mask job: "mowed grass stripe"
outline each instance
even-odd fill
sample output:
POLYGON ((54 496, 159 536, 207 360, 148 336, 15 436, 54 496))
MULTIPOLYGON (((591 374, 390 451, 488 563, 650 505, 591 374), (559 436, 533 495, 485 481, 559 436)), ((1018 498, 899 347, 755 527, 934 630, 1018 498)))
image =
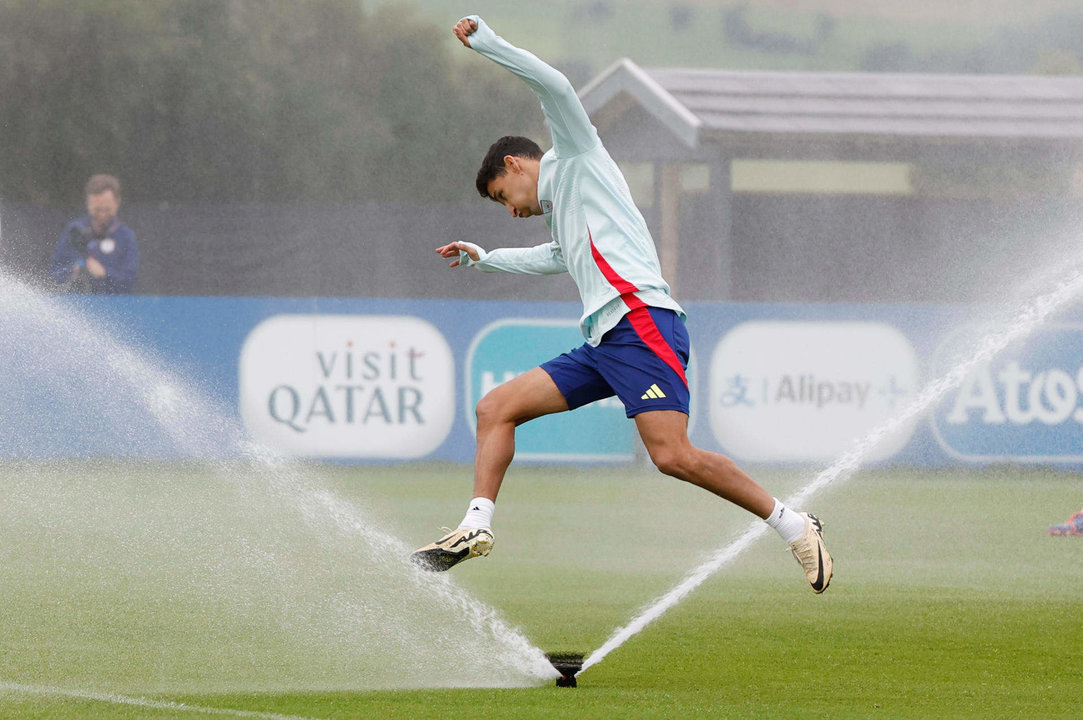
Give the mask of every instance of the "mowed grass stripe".
MULTIPOLYGON (((769 536, 662 618, 581 677, 578 689, 370 691, 359 676, 355 692, 251 693, 200 692, 199 668, 191 668, 191 693, 146 696, 164 702, 318 718, 437 718, 483 714, 504 718, 666 718, 670 717, 897 718, 1075 717, 1083 672, 1078 649, 1083 615, 1082 538, 1049 538, 1045 529, 1078 508, 1083 490, 1077 474, 1031 468, 1005 468, 980 471, 868 470, 815 501, 838 565, 831 590, 814 597, 784 545, 769 536)), ((589 652, 644 604, 663 593, 691 567, 746 526, 747 516, 648 469, 516 467, 497 510, 497 545, 492 557, 464 564, 459 580, 545 649, 589 652)), ((424 540, 436 524, 453 522, 469 489, 470 469, 415 465, 383 468, 337 466, 320 469, 330 486, 366 506, 402 538, 424 540)), ((119 688, 94 687, 94 674, 128 678, 135 690, 157 672, 143 651, 107 660, 124 668, 96 668, 86 662, 107 662, 89 646, 52 647, 40 657, 61 666, 36 667, 29 646, 3 643, 4 665, 21 671, 11 682, 34 684, 42 672, 79 681, 41 683, 113 693, 119 688)), ((85 700, 0 692, 0 718, 200 717, 185 709, 111 707, 85 700)), ((0 611, 0 627, 8 639, 41 622, 61 622, 54 605, 37 611, 32 597, 0 611)), ((25 582, 35 574, 33 547, 7 545, 2 572, 25 582)), ((778 495, 800 486, 802 473, 758 470, 754 473, 778 495)), ((37 628, 42 644, 70 637, 94 643, 94 627, 52 636, 37 628)), ((96 611, 82 604, 66 620, 94 625, 96 611)), ((144 472, 140 465, 120 463, 108 472, 144 472)))

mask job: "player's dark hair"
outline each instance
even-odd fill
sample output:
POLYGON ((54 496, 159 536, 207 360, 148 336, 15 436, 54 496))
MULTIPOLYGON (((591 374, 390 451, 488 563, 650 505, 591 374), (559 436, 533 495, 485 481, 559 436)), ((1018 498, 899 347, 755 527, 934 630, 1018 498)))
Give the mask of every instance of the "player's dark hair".
POLYGON ((528 138, 519 136, 503 136, 491 145, 484 158, 476 179, 476 187, 480 195, 485 198, 489 198, 488 185, 492 180, 505 174, 506 170, 503 158, 507 155, 538 160, 542 157, 543 153, 538 144, 528 138))

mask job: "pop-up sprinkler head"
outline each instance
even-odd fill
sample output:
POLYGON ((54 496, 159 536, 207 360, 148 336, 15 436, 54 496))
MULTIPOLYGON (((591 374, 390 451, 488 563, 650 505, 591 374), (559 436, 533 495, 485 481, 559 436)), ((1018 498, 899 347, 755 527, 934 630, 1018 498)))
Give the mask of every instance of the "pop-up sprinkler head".
POLYGON ((556 687, 577 687, 576 675, 581 669, 583 664, 584 658, 583 654, 569 653, 553 653, 546 656, 556 670, 562 675, 556 681, 556 687))

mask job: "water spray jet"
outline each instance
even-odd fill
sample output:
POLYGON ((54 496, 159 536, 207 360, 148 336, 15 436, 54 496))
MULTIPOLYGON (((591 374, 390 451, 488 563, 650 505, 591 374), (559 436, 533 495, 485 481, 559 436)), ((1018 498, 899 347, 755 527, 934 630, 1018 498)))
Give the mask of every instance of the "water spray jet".
MULTIPOLYGON (((1075 269, 1065 278, 1054 283, 1054 289, 1029 299, 1011 313, 1005 321, 1006 327, 988 331, 973 347, 969 357, 962 359, 950 370, 928 384, 895 416, 876 427, 833 463, 783 502, 790 507, 801 507, 818 492, 828 486, 848 479, 859 469, 877 445, 915 417, 925 412, 952 390, 960 386, 975 368, 990 361, 1015 342, 1021 341, 1047 322, 1053 314, 1064 309, 1083 295, 1083 269, 1075 269)), ((707 579, 739 556, 767 531, 767 524, 755 520, 740 536, 715 552, 708 559, 692 570, 673 588, 642 609, 625 625, 616 629, 607 641, 585 659, 580 673, 596 664, 682 600, 707 579)))
POLYGON ((448 578, 419 574, 403 560, 411 548, 378 525, 361 503, 341 494, 310 467, 251 443, 230 410, 162 360, 124 341, 124 328, 112 328, 83 311, 81 298, 58 299, 27 286, 0 269, 0 350, 23 355, 2 390, 6 411, 0 418, 0 457, 36 457, 35 448, 67 445, 108 459, 94 462, 62 455, 0 473, 0 543, 20 548, 19 561, 0 568, 0 602, 22 636, 49 648, 8 683, 32 677, 39 687, 64 687, 69 681, 61 650, 78 636, 90 665, 84 689, 126 697, 164 693, 361 689, 431 686, 527 687, 558 676, 544 654, 497 613, 448 578), (78 623, 55 622, 27 599, 44 595, 63 597, 82 610, 78 623), (110 660, 126 652, 125 637, 140 637, 140 652, 156 659, 143 674, 110 660), (108 382, 90 382, 86 368, 97 363, 112 369, 108 382), (492 666, 473 666, 463 660, 477 655, 492 658, 492 666), (238 647, 228 639, 241 632, 253 642, 238 647), (49 573, 19 571, 40 566, 56 569, 49 573), (9 387, 35 388, 33 393, 8 392, 9 387))

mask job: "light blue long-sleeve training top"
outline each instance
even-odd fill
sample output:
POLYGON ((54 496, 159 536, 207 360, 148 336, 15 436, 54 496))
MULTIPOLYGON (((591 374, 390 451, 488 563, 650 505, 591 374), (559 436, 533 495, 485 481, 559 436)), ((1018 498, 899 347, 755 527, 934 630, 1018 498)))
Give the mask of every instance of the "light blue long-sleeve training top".
POLYGON ((538 95, 554 144, 542 157, 539 170, 538 197, 545 221, 551 232, 552 241, 529 248, 504 248, 486 252, 478 246, 479 262, 472 261, 465 252, 460 252, 460 264, 481 270, 533 274, 570 273, 579 290, 584 307, 579 326, 588 343, 597 347, 603 335, 615 326, 630 309, 644 305, 672 309, 685 318, 683 309, 670 295, 670 288, 662 277, 655 244, 619 168, 607 152, 570 82, 565 76, 530 53, 516 47, 494 33, 478 16, 469 16, 479 27, 468 38, 473 49, 519 76, 538 95))

